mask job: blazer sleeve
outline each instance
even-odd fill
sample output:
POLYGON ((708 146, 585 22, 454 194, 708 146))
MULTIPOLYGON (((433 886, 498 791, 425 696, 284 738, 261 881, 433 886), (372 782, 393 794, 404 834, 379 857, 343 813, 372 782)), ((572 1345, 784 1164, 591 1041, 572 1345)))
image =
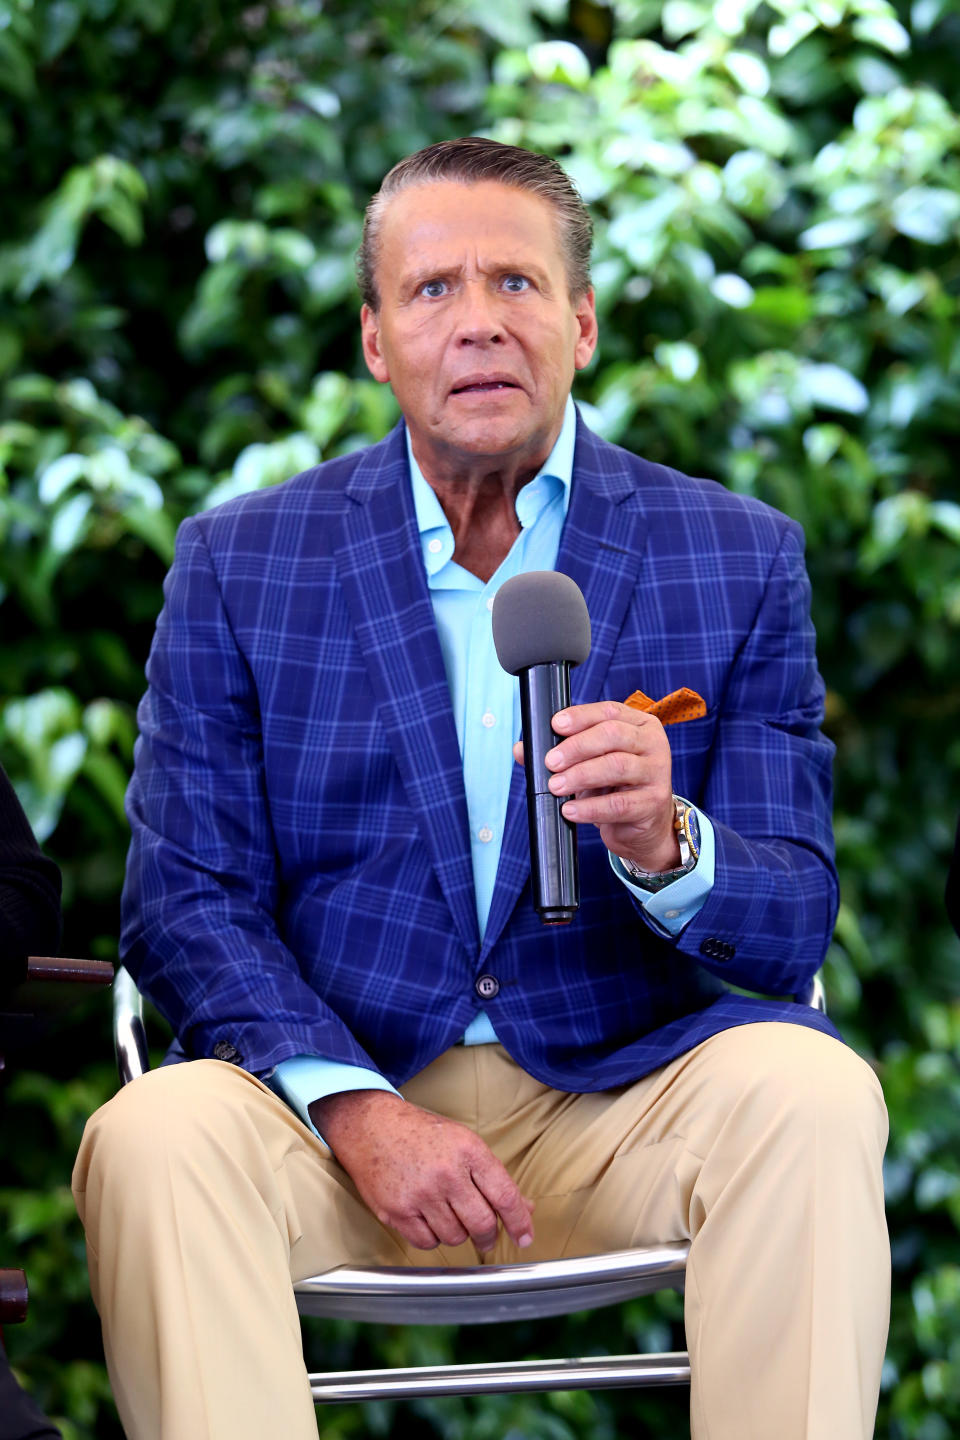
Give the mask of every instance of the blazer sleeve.
POLYGON ((261 1075, 292 1055, 309 1054, 375 1070, 376 1066, 342 1021, 303 980, 295 957, 284 943, 276 921, 280 880, 266 784, 259 701, 253 674, 235 638, 202 528, 195 520, 182 525, 147 668, 148 689, 137 712, 140 730, 126 806, 132 832, 123 897, 120 951, 124 964, 173 1028, 188 1058, 223 1058, 261 1075))
POLYGON ((820 732, 826 690, 816 667, 814 630, 810 616, 810 589, 803 558, 803 536, 800 527, 788 520, 773 559, 755 618, 736 656, 720 707, 715 742, 702 793, 692 799, 711 817, 715 835, 715 883, 702 908, 683 933, 678 946, 727 983, 772 994, 800 993, 821 965, 833 931, 839 901, 832 828, 832 743, 820 732))

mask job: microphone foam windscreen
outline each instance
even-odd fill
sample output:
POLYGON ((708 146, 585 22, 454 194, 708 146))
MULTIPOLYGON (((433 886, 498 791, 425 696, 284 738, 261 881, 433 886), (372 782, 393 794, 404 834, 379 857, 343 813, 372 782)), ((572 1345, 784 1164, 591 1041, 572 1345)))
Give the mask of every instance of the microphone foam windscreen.
POLYGON ((495 596, 492 614, 493 637, 500 665, 507 672, 514 674, 535 665, 564 660, 576 666, 588 658, 591 642, 590 619, 582 592, 572 579, 556 571, 532 571, 512 577, 502 585, 495 596))

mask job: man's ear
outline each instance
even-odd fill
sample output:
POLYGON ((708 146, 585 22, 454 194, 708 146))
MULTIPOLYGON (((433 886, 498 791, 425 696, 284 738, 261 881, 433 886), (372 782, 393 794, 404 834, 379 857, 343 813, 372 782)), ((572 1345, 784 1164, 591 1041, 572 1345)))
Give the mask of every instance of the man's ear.
POLYGON ((366 302, 361 308, 361 333, 363 354, 368 368, 374 379, 381 383, 388 383, 390 376, 382 350, 378 315, 366 302))
POLYGON ((575 314, 579 329, 579 334, 576 344, 574 361, 576 370, 583 370, 591 359, 596 348, 598 337, 598 324, 595 305, 595 292, 591 286, 585 292, 577 304, 575 314))

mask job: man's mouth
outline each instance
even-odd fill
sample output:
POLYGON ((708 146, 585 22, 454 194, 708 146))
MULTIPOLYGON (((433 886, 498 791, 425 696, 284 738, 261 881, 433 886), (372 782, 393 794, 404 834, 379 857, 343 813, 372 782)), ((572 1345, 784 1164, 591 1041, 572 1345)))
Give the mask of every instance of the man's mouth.
POLYGON ((501 390, 521 388, 515 382, 508 379, 478 379, 461 382, 452 388, 451 394, 456 395, 474 393, 485 393, 501 390))

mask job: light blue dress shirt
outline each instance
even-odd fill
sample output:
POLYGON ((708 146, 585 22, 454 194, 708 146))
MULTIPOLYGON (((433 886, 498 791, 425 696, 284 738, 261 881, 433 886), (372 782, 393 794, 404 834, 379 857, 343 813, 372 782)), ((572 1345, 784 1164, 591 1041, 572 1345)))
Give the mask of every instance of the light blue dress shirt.
MULTIPOLYGON (((572 480, 577 412, 569 397, 560 434, 540 473, 520 490, 515 509, 522 530, 494 575, 486 583, 454 561, 454 537, 439 500, 421 472, 407 438, 411 482, 423 558, 446 671, 463 764, 479 931, 484 932, 495 886, 513 766, 512 744, 520 735, 519 682, 499 666, 492 637, 491 614, 495 593, 508 578, 526 571, 555 569, 572 480)), ((268 1082, 315 1132, 307 1110, 310 1103, 327 1095, 357 1089, 382 1089, 398 1093, 377 1071, 301 1054, 279 1063, 268 1082)), ((650 921, 664 933, 676 934, 697 914, 714 884, 714 830, 708 818, 698 811, 702 845, 695 869, 652 895, 630 882, 615 856, 611 867, 643 907, 650 921)), ((464 1034, 463 1044, 490 1043, 498 1039, 488 1015, 481 1009, 464 1034)))

